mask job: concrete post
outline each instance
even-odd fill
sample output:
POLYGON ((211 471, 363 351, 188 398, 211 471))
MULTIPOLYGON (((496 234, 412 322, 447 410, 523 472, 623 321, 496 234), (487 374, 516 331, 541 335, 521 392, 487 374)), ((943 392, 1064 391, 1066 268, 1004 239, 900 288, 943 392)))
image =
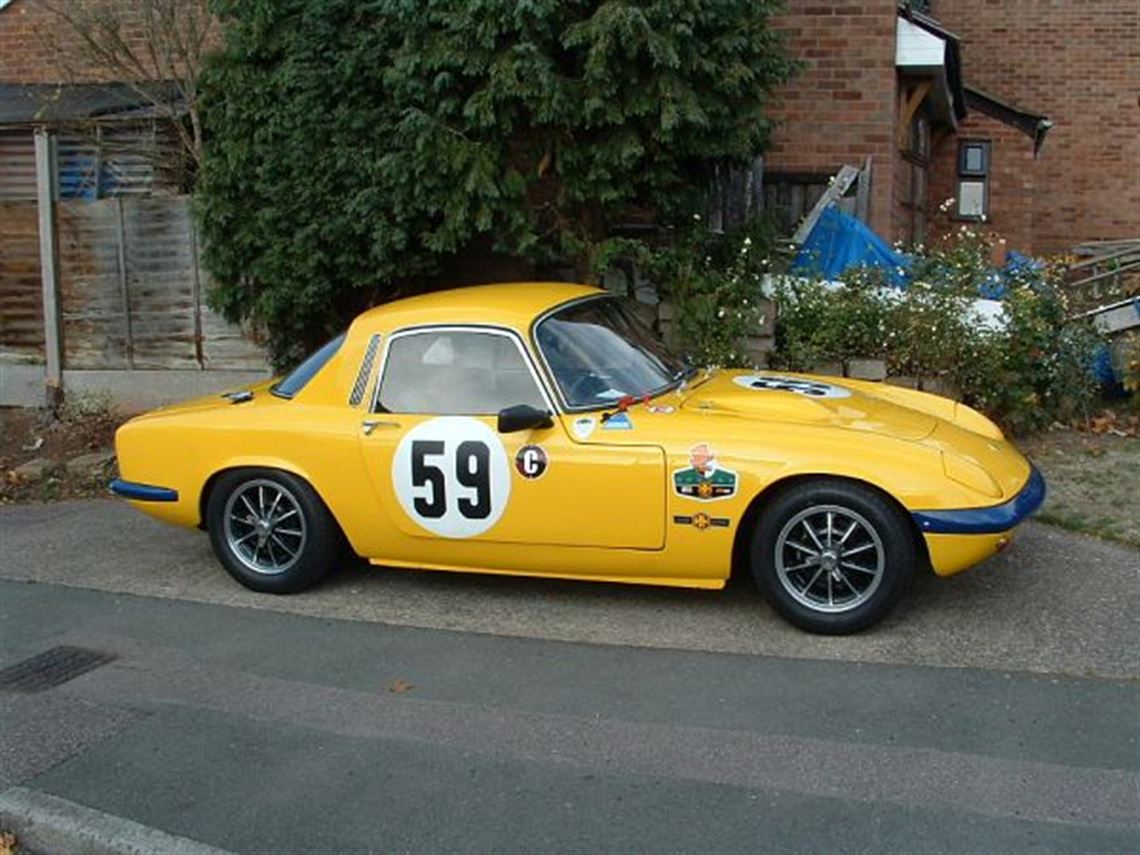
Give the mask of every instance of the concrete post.
POLYGON ((36 129, 34 138, 37 185, 38 221, 42 287, 42 307, 44 331, 46 369, 45 377, 47 406, 54 410, 62 400, 62 346, 60 332, 59 278, 56 224, 57 180, 55 138, 47 129, 42 127, 36 129))

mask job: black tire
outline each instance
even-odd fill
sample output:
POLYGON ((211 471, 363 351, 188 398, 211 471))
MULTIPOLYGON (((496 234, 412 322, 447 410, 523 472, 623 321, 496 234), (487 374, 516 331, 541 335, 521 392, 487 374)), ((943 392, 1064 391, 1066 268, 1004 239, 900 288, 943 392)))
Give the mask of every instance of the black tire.
POLYGON ((304 480, 281 470, 250 468, 230 471, 219 476, 209 496, 206 508, 207 528, 215 555, 232 577, 246 587, 259 592, 283 594, 300 592, 316 584, 334 568, 343 550, 343 537, 337 524, 317 494, 304 480), (274 495, 281 496, 268 514, 261 512, 274 502, 274 495), (267 496, 259 510, 258 496, 267 496), (261 529, 254 519, 261 519, 261 529))
POLYGON ((783 490, 761 509, 752 537, 749 563, 756 585, 778 613, 795 626, 814 633, 837 635, 862 631, 884 618, 907 590, 914 575, 918 555, 910 521, 894 503, 865 485, 834 478, 822 478, 795 484, 783 490), (839 543, 845 533, 849 539, 839 543))

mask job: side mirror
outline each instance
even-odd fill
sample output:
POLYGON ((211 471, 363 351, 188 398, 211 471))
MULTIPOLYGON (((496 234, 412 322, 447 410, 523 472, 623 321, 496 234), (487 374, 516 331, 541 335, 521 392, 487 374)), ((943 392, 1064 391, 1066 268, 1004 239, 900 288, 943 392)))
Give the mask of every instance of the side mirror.
POLYGON ((551 428, 554 423, 550 412, 533 407, 529 405, 522 404, 504 408, 498 414, 498 423, 497 428, 500 433, 508 433, 539 428, 551 428))

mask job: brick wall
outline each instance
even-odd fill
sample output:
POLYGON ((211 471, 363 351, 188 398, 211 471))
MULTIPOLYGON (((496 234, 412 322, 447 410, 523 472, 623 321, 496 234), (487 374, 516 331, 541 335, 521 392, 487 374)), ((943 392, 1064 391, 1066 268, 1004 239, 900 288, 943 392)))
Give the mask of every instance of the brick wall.
POLYGON ((1035 203, 1037 193, 1048 190, 1039 186, 1038 175, 1045 161, 1033 157, 1033 141, 1024 133, 973 109, 956 134, 947 134, 933 150, 929 175, 929 198, 932 211, 929 223, 929 238, 936 239, 960 227, 962 223, 953 218, 954 207, 945 212, 938 212, 939 205, 955 197, 958 168, 959 141, 969 139, 991 140, 991 167, 988 186, 990 212, 986 226, 1006 238, 1009 248, 1025 252, 1037 249, 1035 229, 1035 203))
MULTIPOLYGON (((72 82, 69 75, 61 68, 57 52, 75 45, 78 37, 61 24, 54 13, 35 0, 14 0, 11 4, 0 13, 0 82, 36 84, 72 82)), ((108 78, 96 69, 78 67, 76 77, 84 81, 101 81, 108 78)))
MULTIPOLYGON (((1011 219, 1010 226, 1031 233, 1031 249, 1037 252, 1064 251, 1080 241, 1140 236, 1140 4, 1135 0, 1084 0, 1078 3, 1053 0, 934 0, 931 13, 961 38, 965 82, 1011 105, 1048 116, 1054 123, 1038 162, 1030 168, 1035 193, 1023 196, 1032 211, 1032 224, 1027 227, 1023 217, 1011 219)), ((1014 142, 999 136, 1003 154, 995 153, 994 168, 1004 169, 1002 160, 1014 142)), ((1000 211, 994 205, 995 217, 1013 217, 1003 203, 1000 211)))
POLYGON ((835 173, 845 163, 861 167, 867 155, 874 156, 871 226, 883 236, 891 234, 894 210, 893 189, 897 156, 894 140, 896 108, 895 36, 897 0, 868 0, 864 2, 825 2, 821 0, 787 0, 785 13, 774 19, 774 25, 786 32, 789 52, 804 63, 803 70, 790 84, 778 91, 768 112, 777 125, 766 161, 766 171, 835 173))
MULTIPOLYGON (((0 12, 0 82, 29 84, 99 82, 121 78, 82 60, 86 53, 81 47, 81 38, 70 26, 38 0, 14 0, 0 12)), ((140 49, 140 55, 145 57, 146 30, 139 10, 142 5, 135 0, 61 0, 72 8, 84 4, 105 9, 125 24, 124 31, 131 43, 140 49)), ((188 3, 202 0, 176 0, 188 3)))

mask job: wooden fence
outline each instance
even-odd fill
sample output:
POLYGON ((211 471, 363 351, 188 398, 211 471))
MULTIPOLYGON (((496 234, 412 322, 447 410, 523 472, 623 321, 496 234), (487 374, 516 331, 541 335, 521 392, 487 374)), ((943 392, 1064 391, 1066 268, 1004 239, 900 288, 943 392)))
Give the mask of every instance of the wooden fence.
MULTIPOLYGON (((68 369, 217 369, 264 370, 266 363, 265 352, 240 329, 225 322, 204 303, 209 279, 200 267, 197 240, 186 196, 141 196, 57 202, 56 217, 63 368, 68 369)), ((6 352, 43 359, 42 293, 35 203, 6 203, 0 213, 3 248, 0 252, 0 344, 6 352)))

